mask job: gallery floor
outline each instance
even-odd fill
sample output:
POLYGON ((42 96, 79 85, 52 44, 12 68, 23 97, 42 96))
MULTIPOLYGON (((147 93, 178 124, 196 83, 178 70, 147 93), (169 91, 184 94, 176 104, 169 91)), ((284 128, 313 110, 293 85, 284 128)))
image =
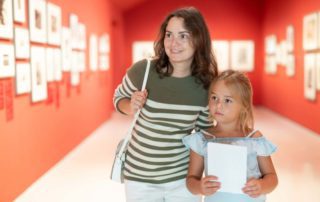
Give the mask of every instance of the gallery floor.
MULTIPOLYGON (((125 132, 127 127, 130 123, 130 119, 115 112, 111 119, 104 123, 76 148, 18 197, 14 202, 104 202, 108 201, 117 202, 124 202, 125 200, 123 185, 110 181, 109 176, 115 148, 118 141, 125 132)), ((273 155, 273 160, 277 170, 279 178, 279 184, 275 191, 268 195, 268 202, 278 202, 282 201, 299 202, 303 201, 312 202, 320 202, 320 135, 302 127, 283 117, 265 108, 259 107, 255 109, 256 128, 261 130, 265 136, 266 136, 278 146, 278 151, 273 155)))

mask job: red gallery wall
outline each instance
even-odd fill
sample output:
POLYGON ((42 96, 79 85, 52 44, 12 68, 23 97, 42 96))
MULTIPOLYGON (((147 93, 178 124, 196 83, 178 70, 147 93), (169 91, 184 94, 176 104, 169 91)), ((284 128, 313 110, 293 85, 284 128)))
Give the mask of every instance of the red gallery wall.
MULTIPOLYGON (((88 41, 90 33, 96 33, 98 36, 110 32, 111 19, 110 14, 111 6, 108 0, 84 0, 74 1, 52 0, 48 2, 54 3, 62 8, 62 16, 63 26, 69 26, 69 15, 72 13, 77 15, 80 22, 86 24, 86 36, 87 40, 86 59, 86 65, 87 71, 82 73, 79 87, 72 87, 68 86, 68 73, 64 73, 62 82, 50 84, 53 89, 53 96, 51 102, 45 101, 37 103, 31 104, 31 94, 15 96, 15 88, 14 79, 0 79, 0 87, 5 87, 6 102, 4 102, 4 98, 0 96, 2 103, 10 102, 12 107, 0 109, 0 202, 11 202, 38 178, 98 127, 102 123, 109 118, 111 113, 112 87, 112 69, 106 72, 91 72, 88 70, 89 58, 89 45, 88 41)), ((28 21, 24 24, 15 24, 15 26, 24 27, 28 27, 28 21)), ((7 40, 1 40, 0 43, 13 43, 7 40)))
MULTIPOLYGON (((261 85, 262 95, 261 100, 263 105, 291 119, 320 134, 320 91, 317 92, 316 101, 309 101, 304 98, 304 56, 305 52, 302 47, 303 37, 303 17, 314 12, 320 12, 320 0, 310 0, 306 1, 302 0, 284 0, 280 1, 274 0, 267 0, 265 5, 263 31, 263 40, 265 36, 273 34, 277 35, 277 43, 278 43, 286 38, 286 27, 289 25, 293 25, 294 29, 294 45, 295 67, 296 74, 292 77, 286 76, 285 69, 283 66, 278 65, 278 69, 276 75, 266 75, 265 73, 261 74, 261 85)), ((314 52, 320 53, 320 48, 314 52)))

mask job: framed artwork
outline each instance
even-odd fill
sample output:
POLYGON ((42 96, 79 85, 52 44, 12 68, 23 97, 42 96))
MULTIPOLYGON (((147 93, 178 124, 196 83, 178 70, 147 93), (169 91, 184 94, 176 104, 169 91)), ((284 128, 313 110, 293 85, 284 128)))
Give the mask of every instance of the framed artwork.
POLYGON ((44 0, 29 0, 29 23, 30 37, 30 41, 35 42, 42 43, 46 43, 47 39, 46 34, 47 25, 46 27, 46 1, 44 0))
POLYGON ((28 93, 32 92, 31 91, 31 71, 30 64, 28 63, 17 63, 16 66, 16 78, 15 76, 16 82, 16 94, 18 95, 28 93))
POLYGON ((287 41, 283 40, 278 44, 277 45, 276 55, 277 59, 277 63, 283 66, 286 66, 287 64, 287 58, 288 52, 287 45, 287 41))
POLYGON ((29 33, 28 29, 17 27, 15 27, 15 38, 14 42, 15 48, 15 57, 18 59, 26 59, 30 58, 30 48, 29 33))
POLYGON ((277 40, 276 35, 268 35, 270 36, 266 36, 265 39, 265 53, 268 54, 276 54, 276 52, 277 40))
POLYGON ((32 94, 31 99, 32 97, 32 102, 36 102, 44 100, 47 98, 47 89, 46 68, 46 63, 45 59, 46 55, 46 52, 44 47, 31 46, 31 88, 32 94))
POLYGON ((47 82, 53 82, 55 80, 54 76, 55 70, 54 71, 55 64, 54 66, 55 61, 53 60, 55 60, 54 55, 54 49, 52 48, 46 48, 46 78, 47 82))
POLYGON ((17 22, 22 23, 26 22, 25 4, 25 0, 14 0, 13 2, 14 6, 13 4, 14 12, 14 21, 17 22))
POLYGON ((277 71, 277 67, 276 56, 272 55, 266 55, 265 60, 265 72, 268 74, 276 74, 277 71))
POLYGON ((61 81, 62 79, 62 54, 61 49, 57 48, 54 48, 53 52, 54 62, 54 77, 56 81, 61 81))
POLYGON ((229 42, 226 40, 215 40, 213 41, 212 42, 213 52, 215 57, 217 61, 218 67, 219 72, 221 72, 225 70, 230 69, 229 60, 229 42))
POLYGON ((12 1, 10 0, 1 0, 0 3, 0 38, 11 39, 13 38, 13 16, 12 7, 13 9, 12 1))
POLYGON ((77 65, 79 73, 80 72, 84 72, 86 69, 86 56, 84 51, 78 51, 76 52, 75 52, 77 56, 78 60, 77 58, 78 63, 77 65))
POLYGON ((291 77, 295 75, 295 58, 293 54, 289 54, 287 55, 287 59, 286 72, 287 76, 291 77))
POLYGON ((317 53, 316 56, 316 89, 319 90, 320 90, 320 53, 317 53))
POLYGON ((294 51, 294 29, 293 25, 291 25, 287 27, 286 32, 286 37, 287 47, 287 51, 291 53, 294 51))
POLYGON ((100 70, 105 71, 107 71, 110 67, 110 63, 109 54, 102 54, 99 56, 100 70))
POLYGON ((91 34, 90 37, 90 70, 95 71, 98 69, 98 38, 95 34, 91 34))
POLYGON ((75 14, 70 14, 69 23, 70 27, 69 25, 71 31, 72 47, 74 49, 78 49, 79 44, 79 40, 78 23, 78 16, 75 14))
POLYGON ((133 63, 134 63, 140 60, 154 56, 153 41, 137 41, 133 43, 133 63))
POLYGON ((15 76, 15 67, 14 50, 13 45, 5 44, 0 44, 0 78, 11 77, 15 76))
POLYGON ((106 33, 104 34, 101 36, 100 35, 99 42, 99 52, 100 54, 109 53, 110 51, 110 38, 109 34, 106 33))
POLYGON ((309 50, 313 50, 317 48, 318 44, 318 39, 317 41, 318 33, 318 15, 317 13, 313 13, 303 17, 303 46, 304 50, 308 51, 309 50))
POLYGON ((61 63, 62 71, 70 71, 71 67, 72 49, 72 47, 71 42, 72 44, 71 37, 71 33, 69 28, 65 27, 63 27, 62 30, 62 34, 61 49, 62 59, 61 63))
POLYGON ((232 41, 231 44, 231 68, 235 70, 243 71, 244 72, 248 72, 253 71, 254 67, 254 42, 250 40, 245 40, 247 41, 232 41))
POLYGON ((86 48, 86 26, 82 23, 78 23, 78 31, 79 41, 78 48, 81 50, 85 50, 86 48))
POLYGON ((311 100, 315 100, 316 98, 316 54, 311 53, 307 53, 304 57, 304 95, 306 99, 311 100))
POLYGON ((48 44, 54 45, 58 45, 57 46, 61 44, 61 31, 62 21, 61 12, 62 12, 60 7, 56 5, 49 2, 47 4, 47 24, 48 44))

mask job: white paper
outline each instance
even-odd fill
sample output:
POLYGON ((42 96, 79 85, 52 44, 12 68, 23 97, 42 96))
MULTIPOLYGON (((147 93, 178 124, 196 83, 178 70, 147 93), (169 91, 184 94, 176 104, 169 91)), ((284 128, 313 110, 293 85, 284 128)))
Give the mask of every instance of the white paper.
POLYGON ((208 175, 213 175, 218 177, 218 179, 221 183, 221 188, 217 191, 224 192, 235 193, 239 194, 243 194, 242 188, 243 188, 246 182, 247 178, 247 148, 243 146, 240 146, 225 144, 209 142, 208 145, 208 154, 207 171, 208 175))

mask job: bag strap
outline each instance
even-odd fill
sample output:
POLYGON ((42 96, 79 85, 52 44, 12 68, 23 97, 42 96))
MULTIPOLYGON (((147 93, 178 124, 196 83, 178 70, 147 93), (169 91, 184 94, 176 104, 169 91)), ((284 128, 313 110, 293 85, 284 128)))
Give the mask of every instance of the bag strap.
MULTIPOLYGON (((121 157, 124 152, 126 146, 128 141, 131 139, 133 129, 138 118, 140 113, 141 109, 140 109, 135 113, 134 118, 128 130, 124 140, 119 151, 118 156, 121 157)), ((144 78, 141 91, 145 90, 148 77, 149 73, 150 65, 151 62, 150 59, 147 59, 147 63, 146 70, 144 76, 144 78)))

